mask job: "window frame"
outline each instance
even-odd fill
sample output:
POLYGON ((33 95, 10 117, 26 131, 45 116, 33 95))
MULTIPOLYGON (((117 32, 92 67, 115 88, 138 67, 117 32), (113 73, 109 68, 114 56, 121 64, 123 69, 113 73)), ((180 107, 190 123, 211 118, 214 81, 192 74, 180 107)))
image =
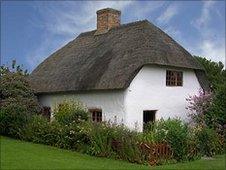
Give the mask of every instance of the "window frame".
POLYGON ((91 122, 92 121, 98 123, 103 121, 103 116, 102 109, 96 108, 91 108, 93 109, 89 109, 90 115, 91 122))
POLYGON ((166 86, 171 87, 182 87, 183 85, 183 71, 179 70, 166 70, 166 86))

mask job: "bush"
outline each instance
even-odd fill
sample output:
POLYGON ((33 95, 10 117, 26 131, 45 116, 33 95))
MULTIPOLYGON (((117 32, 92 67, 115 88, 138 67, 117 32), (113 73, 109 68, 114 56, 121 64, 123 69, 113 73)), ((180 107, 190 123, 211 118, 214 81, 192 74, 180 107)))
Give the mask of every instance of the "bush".
POLYGON ((87 153, 93 155, 98 156, 109 157, 113 157, 119 159, 126 160, 130 162, 142 163, 144 162, 139 145, 138 134, 129 130, 123 126, 121 125, 116 125, 105 122, 97 123, 90 122, 86 125, 88 125, 88 133, 90 137, 90 141, 91 141, 89 149, 88 148, 87 153))
POLYGON ((200 153, 204 156, 212 156, 216 154, 222 153, 223 151, 223 143, 221 141, 220 137, 216 132, 216 131, 207 127, 196 127, 196 128, 197 146, 200 153))
POLYGON ((23 136, 22 132, 25 127, 26 124, 29 120, 31 116, 31 114, 26 113, 26 109, 23 105, 19 105, 15 102, 11 102, 6 105, 0 109, 0 132, 2 135, 6 135, 12 137, 21 139, 23 136))
POLYGON ((72 101, 65 101, 59 104, 58 104, 54 111, 54 116, 55 120, 62 124, 67 124, 67 125, 73 122, 78 123, 82 121, 84 121, 88 120, 88 116, 89 112, 85 108, 80 102, 72 101))
MULTIPOLYGON (((211 94, 211 97, 209 92, 207 93, 203 93, 198 96, 191 97, 188 99, 191 102, 190 109, 192 112, 195 111, 195 117, 192 116, 195 124, 197 122, 197 120, 201 120, 206 125, 210 128, 212 128, 222 135, 224 132, 224 126, 226 126, 226 93, 226 71, 222 62, 215 62, 202 57, 195 56, 196 58, 204 68, 206 72, 206 76, 209 82, 211 94)), ((226 135, 225 138, 226 140, 226 135)))
POLYGON ((173 158, 179 161, 187 160, 188 159, 187 154, 188 156, 188 143, 187 145, 188 137, 188 128, 181 120, 177 119, 170 119, 166 120, 160 120, 154 123, 151 131, 147 132, 146 133, 145 135, 146 141, 158 143, 164 142, 169 143, 173 152, 173 158))
POLYGON ((89 137, 85 127, 86 122, 81 122, 79 123, 72 123, 69 125, 62 125, 64 129, 65 129, 63 138, 62 143, 62 144, 67 143, 67 147, 65 148, 75 150, 82 152, 86 152, 88 145, 90 145, 90 135, 89 137))
POLYGON ((118 129, 117 127, 117 134, 116 141, 118 141, 121 145, 117 151, 116 149, 116 152, 120 159, 126 160, 133 163, 144 163, 147 161, 142 153, 141 147, 140 146, 140 142, 138 133, 133 131, 127 130, 129 129, 119 127, 118 129))
POLYGON ((36 143, 49 144, 48 140, 48 136, 50 127, 50 125, 47 119, 40 115, 36 115, 38 116, 33 116, 30 120, 26 125, 26 126, 23 132, 24 136, 24 140, 32 141, 32 142, 36 143))
POLYGON ((82 126, 79 124, 72 123, 69 125, 63 125, 56 121, 49 122, 45 117, 39 115, 33 117, 26 126, 26 127, 23 133, 24 135, 24 139, 36 143, 40 143, 49 145, 61 148, 75 150, 80 151, 85 147, 88 142, 89 144, 89 140, 87 136, 82 130, 82 126))
POLYGON ((218 91, 216 92, 215 93, 213 100, 213 102, 206 115, 206 125, 210 128, 214 128, 218 133, 223 135, 224 131, 224 129, 226 126, 226 90, 226 81, 223 85, 218 87, 218 91))
POLYGON ((0 69, 0 125, 0 133, 3 135, 7 135, 12 137, 21 138, 21 132, 26 124, 29 118, 33 115, 39 113, 40 109, 37 99, 28 83, 26 79, 27 75, 27 72, 22 70, 20 66, 15 66, 16 62, 14 60, 11 68, 5 66, 1 66, 0 69))
POLYGON ((78 123, 74 121, 69 124, 62 124, 55 120, 50 122, 44 117, 39 115, 32 118, 25 127, 23 133, 23 139, 36 143, 40 143, 49 145, 61 148, 74 150, 96 156, 107 157, 111 157, 129 161, 130 162, 143 163, 144 161, 139 145, 138 134, 127 129, 122 126, 112 125, 106 122, 96 123, 88 121, 78 123), (113 142, 117 142, 119 145, 115 146, 113 142))
POLYGON ((90 137, 91 141, 89 149, 87 152, 92 155, 99 156, 110 157, 113 153, 113 151, 111 145, 113 138, 113 129, 109 127, 108 127, 106 123, 93 123, 91 122, 87 124, 88 126, 88 134, 90 137))

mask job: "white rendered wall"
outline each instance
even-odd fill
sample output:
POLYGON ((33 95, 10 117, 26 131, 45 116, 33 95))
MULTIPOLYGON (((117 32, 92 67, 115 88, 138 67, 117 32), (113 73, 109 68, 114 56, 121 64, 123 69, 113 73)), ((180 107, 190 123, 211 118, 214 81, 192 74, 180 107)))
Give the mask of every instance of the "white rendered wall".
POLYGON ((51 107, 52 111, 55 107, 57 103, 58 104, 65 100, 74 100, 79 101, 86 105, 87 108, 97 108, 102 109, 102 119, 105 121, 109 121, 116 123, 123 123, 124 119, 125 112, 124 105, 124 91, 120 90, 114 90, 106 92, 107 91, 93 91, 81 93, 67 94, 57 94, 41 95, 39 96, 39 100, 42 106, 47 106, 51 107))
MULTIPOLYGON (((186 107, 187 104, 186 99, 190 95, 198 94, 197 93, 201 87, 200 86, 194 71, 189 69, 185 70, 183 68, 183 86, 166 86, 166 67, 148 66, 144 66, 139 72, 130 85, 125 94, 125 101, 126 111, 125 120, 126 120, 125 124, 132 129, 136 129, 141 132, 143 128, 143 110, 157 110, 156 115, 157 120, 161 118, 166 119, 170 117, 179 117, 183 120, 186 120, 187 116, 187 112, 186 107)), ((175 69, 170 68, 174 71, 175 69)), ((179 68, 175 70, 180 70, 179 68)))

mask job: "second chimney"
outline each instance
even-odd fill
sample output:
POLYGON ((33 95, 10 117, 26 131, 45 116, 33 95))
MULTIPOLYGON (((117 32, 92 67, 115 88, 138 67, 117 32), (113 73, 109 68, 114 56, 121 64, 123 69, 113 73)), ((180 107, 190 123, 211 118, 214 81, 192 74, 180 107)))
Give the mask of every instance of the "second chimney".
POLYGON ((96 30, 95 35, 103 34, 109 31, 111 28, 120 26, 120 22, 121 12, 117 10, 110 8, 106 8, 104 9, 99 10, 95 13, 97 13, 97 32, 96 30))

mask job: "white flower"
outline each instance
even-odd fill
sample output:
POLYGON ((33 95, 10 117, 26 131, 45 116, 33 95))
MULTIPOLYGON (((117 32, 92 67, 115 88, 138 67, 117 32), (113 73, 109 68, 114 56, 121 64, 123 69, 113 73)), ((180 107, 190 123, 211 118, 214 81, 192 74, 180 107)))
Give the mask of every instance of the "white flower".
POLYGON ((70 133, 71 134, 75 134, 75 131, 74 130, 70 130, 69 134, 70 133))

